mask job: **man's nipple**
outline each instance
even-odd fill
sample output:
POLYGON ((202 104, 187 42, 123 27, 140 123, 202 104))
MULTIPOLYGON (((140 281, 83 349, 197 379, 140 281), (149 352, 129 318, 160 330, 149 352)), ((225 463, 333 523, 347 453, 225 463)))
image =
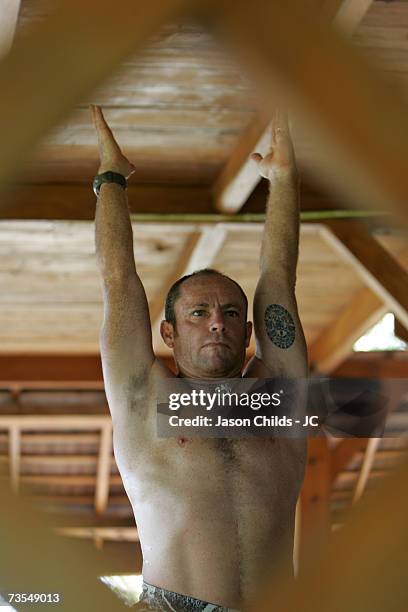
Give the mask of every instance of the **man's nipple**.
POLYGON ((189 439, 184 437, 180 437, 177 439, 177 443, 181 446, 184 446, 188 441, 189 443, 189 439))

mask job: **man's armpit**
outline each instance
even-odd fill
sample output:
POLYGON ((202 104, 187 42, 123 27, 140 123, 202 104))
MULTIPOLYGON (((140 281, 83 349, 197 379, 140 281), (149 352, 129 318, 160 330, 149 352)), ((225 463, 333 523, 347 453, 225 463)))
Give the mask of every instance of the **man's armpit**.
POLYGON ((270 341, 276 346, 283 349, 289 348, 295 342, 295 323, 293 317, 287 309, 278 304, 270 304, 265 308, 264 320, 265 330, 270 341))

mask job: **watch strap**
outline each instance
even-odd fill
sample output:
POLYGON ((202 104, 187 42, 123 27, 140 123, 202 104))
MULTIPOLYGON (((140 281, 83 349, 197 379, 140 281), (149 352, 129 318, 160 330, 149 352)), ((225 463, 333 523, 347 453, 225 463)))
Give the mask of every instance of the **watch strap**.
POLYGON ((127 181, 125 176, 119 173, 111 171, 107 171, 97 175, 96 176, 93 182, 93 189, 96 196, 99 197, 100 190, 102 183, 115 183, 120 185, 123 189, 127 189, 127 181))

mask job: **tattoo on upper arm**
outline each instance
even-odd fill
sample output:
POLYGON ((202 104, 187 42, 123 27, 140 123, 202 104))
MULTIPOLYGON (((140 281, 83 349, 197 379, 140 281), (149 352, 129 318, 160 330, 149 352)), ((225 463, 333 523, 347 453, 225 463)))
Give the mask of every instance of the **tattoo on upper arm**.
POLYGON ((289 348, 293 343, 295 339, 295 323, 290 313, 283 306, 276 304, 270 304, 266 309, 264 318, 266 331, 271 342, 280 348, 289 348))

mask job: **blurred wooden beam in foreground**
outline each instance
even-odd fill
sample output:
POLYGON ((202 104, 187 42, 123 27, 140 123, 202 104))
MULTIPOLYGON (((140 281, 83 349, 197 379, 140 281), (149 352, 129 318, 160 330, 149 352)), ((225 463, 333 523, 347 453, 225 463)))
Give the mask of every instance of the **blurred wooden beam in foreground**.
POLYGON ((374 490, 366 493, 364 498, 351 511, 349 520, 341 529, 334 533, 328 546, 319 546, 312 532, 303 545, 308 552, 295 585, 292 580, 284 581, 278 576, 271 578, 262 595, 251 609, 257 612, 276 610, 311 612, 337 612, 342 609, 351 612, 383 612, 388 609, 397 612, 405 612, 408 598, 408 565, 406 561, 406 551, 408 540, 408 527, 406 519, 408 511, 408 461, 406 461, 374 490))
POLYGON ((25 157, 38 139, 54 126, 77 104, 110 74, 115 67, 142 44, 165 21, 171 18, 186 4, 186 0, 151 0, 147 3, 135 3, 130 0, 123 0, 112 9, 112 3, 107 0, 62 0, 54 7, 53 13, 17 42, 0 66, 0 130, 2 137, 0 152, 0 183, 18 174, 21 159, 25 157))
MULTIPOLYGON (((237 212, 244 204, 261 179, 256 165, 250 158, 250 154, 255 151, 265 155, 270 145, 270 131, 268 127, 270 121, 271 113, 264 113, 260 112, 253 120, 243 134, 231 156, 217 180, 213 188, 213 192, 216 208, 223 212, 237 212)), ((325 0, 321 5, 321 11, 318 7, 313 11, 316 17, 327 23, 328 28, 331 21, 345 33, 350 36, 361 20, 371 4, 372 0, 325 0)), ((272 109, 272 99, 269 105, 272 109)), ((309 7, 312 12, 314 7, 309 7)))
MULTIPOLYGON (((63 601, 58 606, 59 610, 69 612, 73 610, 96 610, 113 612, 124 608, 115 595, 98 581, 98 553, 90 548, 89 544, 66 539, 53 535, 42 515, 24 499, 12 494, 5 482, 1 482, 0 493, 0 539, 1 543, 0 562, 1 588, 7 593, 18 592, 35 592, 61 593, 63 601)), ((19 605, 19 609, 25 608, 19 605)))
POLYGON ((408 156, 408 121, 405 102, 401 93, 391 87, 371 65, 342 36, 313 16, 301 2, 294 0, 282 3, 253 0, 249 10, 246 0, 236 0, 233 12, 229 3, 225 1, 212 4, 214 25, 219 27, 221 36, 228 39, 237 56, 258 85, 265 101, 264 108, 270 108, 278 92, 283 92, 289 104, 302 119, 303 128, 312 145, 312 162, 310 167, 321 180, 338 192, 358 203, 377 207, 394 213, 406 223, 408 219, 406 200, 408 192, 408 174, 406 170, 406 160, 408 156))
POLYGON ((0 0, 0 58, 6 55, 10 49, 13 41, 17 19, 20 7, 20 0, 0 0))

